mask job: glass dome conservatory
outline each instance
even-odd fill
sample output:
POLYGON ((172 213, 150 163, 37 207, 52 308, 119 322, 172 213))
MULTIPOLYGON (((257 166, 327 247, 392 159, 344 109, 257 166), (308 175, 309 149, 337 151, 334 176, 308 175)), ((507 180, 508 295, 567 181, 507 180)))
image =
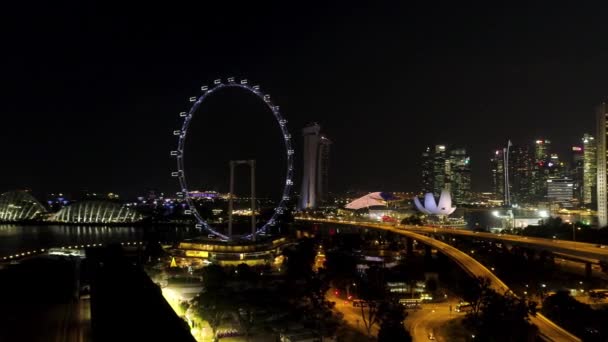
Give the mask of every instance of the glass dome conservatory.
POLYGON ((114 202, 106 201, 100 201, 93 200, 89 201, 84 201, 75 203, 63 208, 55 214, 51 216, 50 221, 62 223, 127 223, 140 221, 143 219, 143 215, 135 210, 114 202))
POLYGON ((38 218, 42 214, 47 212, 46 208, 29 193, 24 191, 13 191, 11 192, 7 192, 0 195, 0 221, 7 222, 15 222, 31 220, 38 218))

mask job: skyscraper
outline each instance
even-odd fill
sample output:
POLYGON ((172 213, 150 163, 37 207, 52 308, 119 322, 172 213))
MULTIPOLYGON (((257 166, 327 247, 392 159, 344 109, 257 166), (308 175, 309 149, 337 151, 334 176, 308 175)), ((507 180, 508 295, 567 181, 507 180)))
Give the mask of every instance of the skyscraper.
POLYGON ((430 147, 426 147, 425 151, 422 154, 422 159, 421 163, 422 169, 422 176, 421 189, 423 193, 428 193, 433 192, 433 154, 430 147))
POLYGON ((515 204, 529 203, 531 199, 532 181, 531 175, 532 173, 532 158, 528 146, 512 146, 510 149, 509 164, 509 182, 511 202, 515 204))
POLYGON ((318 159, 317 189, 317 201, 322 204, 327 201, 327 196, 329 189, 329 171, 330 149, 332 142, 325 135, 321 135, 319 140, 318 159))
POLYGON ((582 146, 572 146, 572 160, 569 172, 569 176, 573 181, 573 196, 575 201, 580 204, 583 203, 583 199, 584 165, 584 151, 582 146))
POLYGON ((535 162, 542 161, 548 159, 550 155, 550 151, 551 141, 544 139, 538 139, 535 143, 535 162))
POLYGON ((551 141, 544 139, 536 139, 534 147, 534 158, 531 170, 531 176, 530 199, 537 201, 541 201, 545 199, 547 195, 547 180, 549 179, 552 169, 554 169, 556 164, 552 162, 550 151, 551 141))
POLYGON ((608 150, 606 145, 607 143, 606 135, 608 134, 607 117, 608 119, 608 107, 606 103, 602 103, 598 108, 597 113, 597 151, 597 208, 599 227, 605 227, 608 223, 607 192, 607 156, 608 150))
POLYGON ((589 134, 584 134, 582 141, 583 141, 583 180, 582 191, 583 195, 582 201, 583 205, 594 207, 597 202, 596 198, 597 190, 597 148, 595 138, 589 134))
POLYGON ((471 171, 470 158, 467 154, 465 148, 459 148, 450 150, 449 163, 449 181, 453 200, 458 204, 467 203, 471 197, 471 171))
POLYGON ((470 158, 466 153, 465 149, 461 148, 450 150, 444 145, 435 145, 434 149, 428 146, 422 154, 422 180, 421 185, 422 191, 426 193, 431 192, 439 196, 444 189, 452 192, 452 197, 456 203, 465 203, 471 198, 471 177, 470 158))
POLYGON ((572 179, 568 178, 564 178, 558 177, 554 178, 552 177, 547 180, 548 187, 547 199, 553 204, 559 205, 562 208, 572 208, 573 192, 574 185, 572 179))
POLYGON ((442 190, 445 189, 451 191, 449 183, 449 166, 447 156, 446 145, 436 145, 433 157, 433 192, 436 196, 440 195, 442 190))
POLYGON ((303 128, 302 132, 304 139, 303 158, 302 187, 299 206, 300 210, 316 208, 326 197, 328 186, 328 174, 330 150, 331 141, 325 136, 320 134, 320 126, 316 123, 312 123, 303 128))
POLYGON ((490 161, 491 161, 492 191, 496 199, 504 200, 504 183, 505 179, 504 170, 504 155, 502 150, 496 150, 493 156, 490 161))

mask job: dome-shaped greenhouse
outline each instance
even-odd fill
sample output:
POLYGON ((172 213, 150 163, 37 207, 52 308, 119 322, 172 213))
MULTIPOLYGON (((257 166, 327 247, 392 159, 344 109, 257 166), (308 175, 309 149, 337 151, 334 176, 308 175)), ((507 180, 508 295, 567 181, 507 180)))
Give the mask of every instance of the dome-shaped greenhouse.
POLYGON ((87 201, 77 202, 61 209, 61 210, 51 216, 50 221, 64 223, 127 223, 140 221, 143 219, 143 215, 135 210, 115 202, 105 201, 99 201, 93 200, 87 201))
POLYGON ((24 191, 13 191, 11 192, 7 192, 0 195, 0 221, 7 222, 15 222, 32 220, 38 217, 39 215, 47 212, 46 208, 29 193, 24 191))

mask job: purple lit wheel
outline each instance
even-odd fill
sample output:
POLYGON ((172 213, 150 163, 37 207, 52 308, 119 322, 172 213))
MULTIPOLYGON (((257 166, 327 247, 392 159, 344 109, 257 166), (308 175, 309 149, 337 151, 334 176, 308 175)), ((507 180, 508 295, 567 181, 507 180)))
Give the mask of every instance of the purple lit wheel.
MULTIPOLYGON (((178 145, 177 150, 171 151, 171 155, 177 158, 177 171, 173 172, 172 176, 178 178, 180 185, 180 192, 177 194, 184 199, 188 205, 189 210, 195 218, 197 222, 197 228, 204 229, 213 234, 225 240, 231 240, 228 236, 221 234, 208 224, 201 216, 194 204, 188 189, 184 166, 184 152, 185 142, 189 126, 194 114, 207 97, 215 92, 224 88, 241 88, 255 95, 262 100, 273 114, 281 130, 284 140, 284 144, 287 157, 287 172, 281 199, 272 216, 264 225, 256 230, 256 234, 261 232, 265 232, 267 228, 276 224, 279 215, 283 213, 290 195, 293 182, 293 159, 294 151, 292 146, 291 137, 287 129, 287 120, 284 119, 279 110, 279 106, 273 105, 268 94, 263 94, 260 90, 259 86, 249 86, 247 80, 242 80, 238 83, 234 81, 234 78, 228 78, 227 83, 223 83, 220 79, 214 81, 214 85, 210 87, 205 86, 201 87, 202 95, 189 98, 193 104, 188 112, 181 112, 180 115, 184 120, 180 130, 176 130, 172 133, 178 137, 178 145)), ((246 235, 247 239, 252 235, 246 235)))

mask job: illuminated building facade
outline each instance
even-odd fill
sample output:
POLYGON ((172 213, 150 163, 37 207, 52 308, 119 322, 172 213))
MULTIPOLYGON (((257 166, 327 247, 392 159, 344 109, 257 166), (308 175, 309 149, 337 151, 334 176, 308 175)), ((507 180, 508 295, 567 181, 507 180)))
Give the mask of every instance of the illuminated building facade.
POLYGON ((37 218, 41 215, 47 212, 46 208, 29 193, 24 191, 15 191, 11 192, 7 192, 0 195, 0 222, 15 222, 33 220, 37 218))
POLYGON ((326 137, 320 133, 320 127, 317 123, 313 123, 303 128, 302 133, 304 138, 302 184, 299 207, 300 210, 317 208, 320 203, 326 199, 328 187, 329 162, 331 141, 326 137))
POLYGON ((471 198, 471 171, 470 158, 467 154, 465 148, 459 148, 450 150, 449 165, 449 170, 450 172, 449 177, 452 195, 454 202, 460 204, 469 202, 471 198))
POLYGON ((534 150, 534 156, 533 165, 531 171, 531 177, 530 200, 535 201, 542 201, 546 200, 548 193, 548 184, 547 180, 552 177, 563 177, 565 169, 563 163, 559 161, 559 158, 557 154, 551 152, 551 141, 544 139, 539 139, 535 141, 534 150))
POLYGON ((528 146, 511 146, 509 154, 509 190, 512 203, 516 204, 527 203, 531 202, 532 182, 532 167, 533 161, 528 146))
POLYGON ((572 150, 572 160, 570 168, 569 173, 573 181, 573 193, 574 199, 578 204, 582 203, 583 199, 584 158, 584 151, 582 146, 573 146, 571 150, 572 150))
POLYGON ((433 154, 430 147, 426 147, 425 151, 422 154, 422 158, 421 162, 422 168, 422 179, 421 188, 423 193, 433 192, 433 154))
POLYGON ((588 207, 594 207, 597 202, 597 148, 595 138, 589 134, 584 134, 582 141, 583 143, 583 167, 582 204, 588 207))
POLYGON ((606 103, 602 103, 598 108, 597 113, 597 136, 596 134, 597 149, 597 208, 599 227, 604 227, 608 225, 607 191, 607 156, 608 150, 606 145, 608 141, 606 136, 608 133, 607 118, 608 120, 608 107, 606 103))
POLYGON ((321 135, 319 140, 318 161, 317 189, 317 198, 318 202, 322 204, 327 202, 328 198, 329 184, 329 172, 330 154, 331 150, 330 149, 332 143, 325 135, 321 135))
POLYGON ((422 154, 422 191, 425 193, 432 193, 438 197, 444 189, 451 193, 455 203, 465 203, 469 201, 471 197, 471 175, 470 158, 463 147, 450 150, 444 145, 435 145, 434 149, 428 146, 422 154))
POLYGON ((505 177, 504 172, 504 154, 502 150, 496 150, 490 161, 491 162, 492 192, 494 194, 494 198, 497 199, 503 200, 504 198, 505 177))
POLYGON ((441 193, 444 188, 450 191, 449 179, 449 175, 450 171, 447 156, 446 145, 436 145, 433 157, 433 168, 432 172, 433 178, 433 192, 437 197, 441 193))
POLYGON ((69 205, 52 215, 48 220, 52 222, 71 223, 124 223, 141 221, 144 217, 138 211, 115 202, 95 200, 86 200, 69 205))
POLYGON ((550 140, 543 139, 539 139, 535 141, 535 162, 547 160, 549 158, 550 154, 550 150, 551 142, 550 140))
POLYGON ((547 180, 547 197, 550 203, 559 205, 562 208, 569 208, 573 207, 574 191, 574 184, 572 179, 568 178, 551 178, 547 180))

